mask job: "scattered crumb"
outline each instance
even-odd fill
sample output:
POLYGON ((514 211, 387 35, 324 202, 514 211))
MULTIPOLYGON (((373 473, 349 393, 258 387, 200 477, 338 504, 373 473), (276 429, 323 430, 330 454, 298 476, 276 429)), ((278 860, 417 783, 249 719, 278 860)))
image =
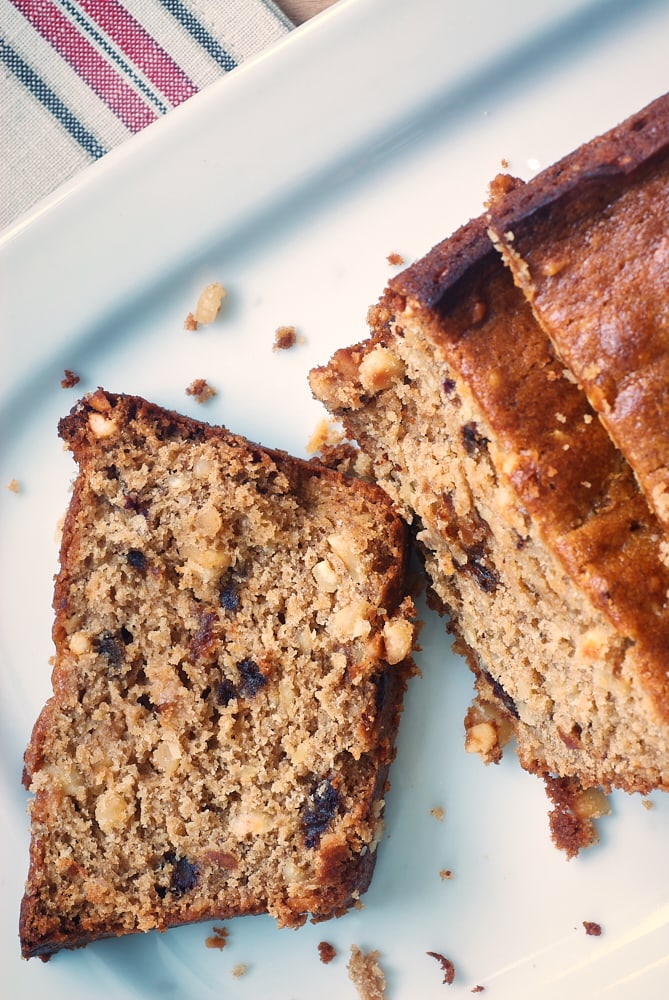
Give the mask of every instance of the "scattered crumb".
POLYGON ((440 878, 443 880, 451 880, 453 877, 453 872, 448 869, 442 869, 439 873, 440 878))
POLYGON ((248 970, 248 964, 244 963, 240 963, 235 965, 232 969, 232 975, 236 978, 240 978, 245 975, 248 970))
POLYGON ((443 821, 445 813, 443 807, 435 807, 430 810, 431 816, 439 821, 443 821))
POLYGON ((226 946, 229 933, 227 928, 214 926, 212 935, 207 937, 205 941, 206 948, 209 948, 222 950, 226 946))
POLYGON ((298 337, 295 326, 290 325, 284 325, 278 327, 275 332, 275 337, 273 347, 273 351, 290 349, 297 343, 303 343, 303 338, 298 337))
POLYGON ((509 162, 507 158, 506 157, 502 157, 500 162, 503 169, 508 169, 509 167, 509 162))
POLYGON ((184 322, 184 329, 191 331, 197 330, 200 325, 208 325, 214 321, 220 311, 222 302, 227 294, 226 289, 218 281, 205 286, 200 294, 194 312, 189 312, 184 322))
POLYGON ((600 936, 602 932, 601 924, 591 921, 583 921, 583 926, 585 929, 586 935, 591 936, 600 936))
POLYGON ((651 799, 645 798, 641 800, 642 802, 643 807, 647 810, 652 810, 654 807, 654 803, 651 799))
POLYGON ((553 778, 547 775, 544 779, 547 794, 554 806, 549 815, 551 837, 556 847, 566 853, 567 857, 571 858, 578 854, 579 850, 597 843, 599 839, 594 820, 610 813, 611 809, 605 794, 598 788, 583 789, 576 778, 553 778))
POLYGON ((201 404, 213 397, 217 395, 217 390, 208 384, 205 379, 200 378, 193 381, 186 389, 186 394, 195 397, 196 401, 201 404))
POLYGON ((20 487, 19 483, 16 479, 12 479, 7 485, 7 489, 11 492, 18 494, 20 491, 20 487))
POLYGON ((474 986, 471 990, 472 993, 480 993, 484 992, 485 988, 485 987, 479 984, 479 985, 474 986))
POLYGON ((75 387, 80 381, 80 376, 70 369, 64 369, 64 376, 61 380, 61 386, 65 389, 75 387))
POLYGON ((356 945, 351 945, 351 956, 347 967, 350 980, 357 988, 360 1000, 384 1000, 386 983, 384 974, 378 962, 380 955, 379 951, 364 952, 356 945))
POLYGON ((340 426, 330 422, 324 418, 317 425, 311 437, 307 443, 306 448, 308 454, 313 454, 322 451, 327 448, 332 448, 340 444, 344 438, 344 432, 340 426))
POLYGON ((404 264, 404 259, 402 255, 395 252, 391 252, 387 257, 389 264, 394 265, 400 265, 404 264))
POLYGON ((324 964, 329 964, 336 956, 337 952, 333 945, 325 941, 321 941, 318 946, 320 961, 324 964))
POLYGON ((441 965, 444 976, 443 983, 450 986, 453 982, 455 977, 455 968, 453 962, 441 954, 436 952, 428 951, 427 955, 436 959, 441 965))

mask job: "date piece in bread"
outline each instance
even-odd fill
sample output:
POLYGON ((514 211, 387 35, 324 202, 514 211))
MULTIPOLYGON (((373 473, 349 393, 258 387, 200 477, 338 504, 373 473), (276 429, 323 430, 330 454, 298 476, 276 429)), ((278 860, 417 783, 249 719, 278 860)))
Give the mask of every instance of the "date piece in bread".
MULTIPOLYGON (((561 364, 487 235, 485 218, 474 220, 394 279, 370 314, 371 336, 367 341, 338 351, 328 364, 311 372, 312 391, 372 459, 375 477, 413 526, 436 597, 450 614, 458 648, 466 653, 485 698, 494 698, 515 731, 520 761, 531 772, 575 780, 584 788, 599 786, 645 792, 653 788, 669 788, 669 611, 667 604, 669 572, 658 556, 658 526, 626 462, 561 364)), ((477 742, 488 736, 492 755, 495 725, 482 723, 477 742)))
POLYGON ((333 472, 142 401, 98 391, 80 402, 58 428, 80 468, 65 523, 55 597, 53 694, 36 723, 25 758, 25 783, 32 789, 30 868, 21 912, 20 933, 24 957, 42 956, 96 939, 200 920, 270 912, 282 926, 342 914, 369 885, 379 840, 388 770, 411 659, 413 606, 403 595, 407 530, 380 489, 333 472))
POLYGON ((518 285, 523 289, 538 319, 564 361, 583 388, 611 436, 628 459, 649 502, 666 528, 669 524, 669 206, 669 94, 662 97, 615 128, 589 142, 525 184, 502 175, 493 183, 491 193, 491 228, 518 285))

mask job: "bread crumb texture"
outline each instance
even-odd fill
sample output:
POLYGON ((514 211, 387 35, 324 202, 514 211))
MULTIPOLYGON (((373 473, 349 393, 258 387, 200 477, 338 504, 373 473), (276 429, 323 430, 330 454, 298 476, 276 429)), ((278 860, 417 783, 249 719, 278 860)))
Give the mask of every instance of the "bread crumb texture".
POLYGON ((199 378, 192 381, 186 389, 186 394, 195 398, 196 401, 201 404, 206 402, 217 395, 217 390, 212 386, 203 378, 199 378))
POLYGON ((380 952, 376 950, 364 952, 355 943, 351 948, 350 960, 347 967, 350 980, 356 987, 360 1000, 384 1000, 386 993, 386 982, 384 973, 379 963, 380 952))
POLYGON ((283 325, 276 328, 273 349, 274 351, 287 350, 293 347, 299 342, 303 342, 303 338, 299 337, 295 327, 291 325, 283 325))
POLYGON ((564 367, 489 237, 485 216, 468 223, 391 281, 368 315, 370 336, 361 343, 339 349, 327 363, 310 371, 312 393, 368 457, 371 473, 413 528, 430 584, 430 604, 447 614, 457 651, 465 657, 476 678, 477 698, 466 718, 466 749, 495 764, 512 739, 522 766, 535 774, 565 778, 553 820, 554 840, 570 854, 597 840, 594 822, 607 811, 581 796, 587 790, 618 788, 642 793, 669 788, 669 684, 665 654, 669 639, 669 561, 660 545, 663 530, 650 511, 633 474, 576 383, 563 377, 564 367))
POLYGON ((20 918, 23 955, 47 955, 95 938, 267 911, 283 926, 342 914, 368 886, 383 825, 384 797, 405 684, 412 671, 413 603, 405 597, 406 530, 381 490, 308 462, 263 449, 226 431, 163 410, 135 397, 112 396, 100 390, 80 402, 58 428, 80 468, 64 527, 55 598, 53 695, 37 720, 25 758, 25 783, 32 791, 30 869, 20 918))
POLYGON ((320 961, 324 964, 328 964, 333 961, 337 954, 335 947, 330 943, 326 941, 321 941, 318 945, 318 949, 320 961))

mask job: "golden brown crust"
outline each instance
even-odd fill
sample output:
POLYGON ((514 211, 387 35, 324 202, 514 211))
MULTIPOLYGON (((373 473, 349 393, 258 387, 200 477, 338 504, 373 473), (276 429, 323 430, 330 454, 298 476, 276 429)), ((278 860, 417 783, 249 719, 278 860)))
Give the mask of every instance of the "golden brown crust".
POLYGON ((464 644, 475 651, 475 666, 512 687, 518 710, 519 757, 526 769, 545 774, 556 770, 590 783, 636 790, 669 786, 669 686, 666 651, 669 646, 668 571, 660 556, 658 521, 649 510, 630 470, 534 319, 530 307, 486 235, 487 218, 473 220, 392 281, 378 304, 370 310, 371 338, 366 342, 338 351, 327 365, 311 373, 312 390, 373 458, 377 478, 416 527, 439 600, 448 607, 464 644), (630 740, 618 739, 629 724, 630 740))
POLYGON ((102 937, 267 911, 286 927, 342 914, 368 886, 374 866, 387 781, 404 690, 411 671, 412 604, 405 599, 406 529, 378 488, 155 406, 139 398, 97 391, 80 402, 58 427, 80 468, 64 527, 60 569, 55 588, 53 695, 37 719, 25 758, 24 783, 32 790, 30 871, 21 908, 20 933, 24 957, 42 956, 102 937))
POLYGON ((536 317, 589 398, 611 436, 631 464, 649 502, 665 525, 669 524, 669 432, 666 420, 666 398, 669 374, 667 289, 669 274, 669 95, 665 95, 605 134, 594 139, 525 184, 493 184, 489 223, 515 278, 533 306, 536 317))

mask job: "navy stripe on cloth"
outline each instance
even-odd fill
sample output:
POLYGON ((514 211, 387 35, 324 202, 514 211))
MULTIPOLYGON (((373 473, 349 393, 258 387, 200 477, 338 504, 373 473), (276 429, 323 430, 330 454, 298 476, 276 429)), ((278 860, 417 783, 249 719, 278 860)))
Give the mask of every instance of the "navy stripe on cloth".
POLYGON ((202 24, 180 0, 159 0, 169 12, 176 19, 207 52, 213 60, 227 72, 233 69, 237 66, 236 60, 223 48, 215 37, 209 33, 202 24))
POLYGON ((4 39, 0 38, 0 59, 14 75, 53 116, 92 158, 99 159, 108 151, 96 138, 77 118, 57 95, 45 82, 4 39))
POLYGON ((134 70, 131 64, 118 52, 109 43, 102 32, 98 31, 93 22, 87 17, 69 0, 61 0, 61 5, 71 17, 97 44, 100 49, 128 78, 131 82, 157 109, 162 115, 168 111, 168 107, 134 70))

